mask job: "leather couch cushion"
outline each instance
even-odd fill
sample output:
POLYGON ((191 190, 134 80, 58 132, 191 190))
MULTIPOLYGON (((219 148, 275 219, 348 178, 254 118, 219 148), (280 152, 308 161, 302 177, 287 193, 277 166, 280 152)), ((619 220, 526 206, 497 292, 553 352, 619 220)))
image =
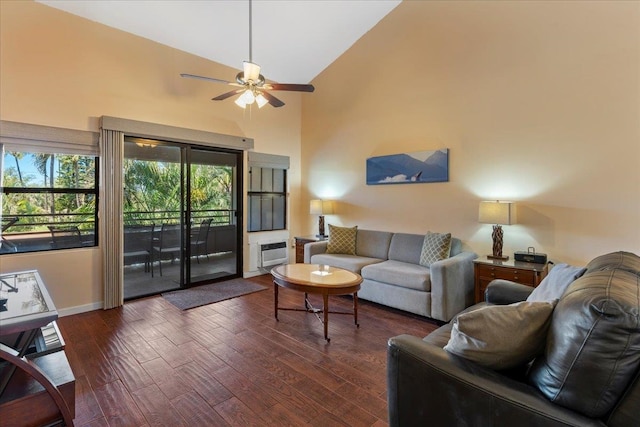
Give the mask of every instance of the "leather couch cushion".
POLYGON ((548 334, 545 352, 535 360, 529 373, 529 380, 552 402, 598 419, 608 413, 619 399, 640 368, 640 291, 640 276, 621 269, 613 269, 590 272, 573 282, 560 300, 554 312, 548 334))
POLYGON ((619 269, 627 271, 637 275, 640 274, 640 257, 630 252, 619 251, 600 256, 590 261, 586 267, 587 269, 586 274, 596 271, 612 269, 619 269))
POLYGON ((555 302, 521 302, 508 305, 497 305, 484 307, 456 316, 452 322, 451 337, 444 350, 495 370, 502 370, 514 368, 529 362, 543 350, 550 319, 555 305, 555 302))

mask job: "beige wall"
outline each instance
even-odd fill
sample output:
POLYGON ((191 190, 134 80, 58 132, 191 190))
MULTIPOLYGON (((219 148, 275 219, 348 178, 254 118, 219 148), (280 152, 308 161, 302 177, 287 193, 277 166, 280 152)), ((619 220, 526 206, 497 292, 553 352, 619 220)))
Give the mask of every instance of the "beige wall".
MULTIPOLYGON (((316 92, 303 100, 302 163, 304 190, 302 207, 313 197, 337 199, 338 214, 327 217, 327 222, 377 229, 422 233, 428 231, 452 232, 479 254, 491 253, 491 226, 477 223, 478 201, 499 199, 519 201, 519 224, 505 227, 505 255, 533 246, 556 261, 583 264, 599 254, 617 250, 640 251, 640 2, 528 2, 520 1, 432 2, 404 1, 315 80, 316 92), (376 186, 365 186, 365 162, 367 157, 442 148, 450 148, 450 180, 446 183, 376 186)), ((317 226, 314 218, 308 217, 306 229, 311 233, 317 226)))
MULTIPOLYGON (((293 93, 278 95, 287 105, 277 109, 270 107, 243 113, 232 101, 214 102, 209 99, 228 90, 227 86, 178 77, 181 72, 232 79, 238 71, 212 62, 33 2, 0 1, 0 119, 5 120, 84 130, 98 131, 99 117, 104 115, 254 138, 256 151, 290 156, 291 162, 289 180, 291 193, 290 211, 299 211, 300 170, 301 95, 293 93)), ((50 289, 54 302, 59 309, 78 310, 94 306, 102 300, 102 265, 99 249, 87 249, 70 252, 6 255, 0 257, 0 272, 37 268, 50 289)), ((298 228, 297 218, 293 216, 290 227, 294 235, 298 228)), ((245 252, 245 267, 249 260, 245 252)))

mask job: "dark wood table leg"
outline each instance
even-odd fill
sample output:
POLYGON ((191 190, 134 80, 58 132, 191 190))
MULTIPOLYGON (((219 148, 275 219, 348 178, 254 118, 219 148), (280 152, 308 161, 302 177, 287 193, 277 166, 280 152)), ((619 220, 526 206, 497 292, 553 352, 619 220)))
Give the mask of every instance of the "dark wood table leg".
POLYGON ((324 324, 324 336, 326 341, 329 342, 331 338, 328 338, 328 322, 329 316, 328 318, 329 313, 328 300, 328 294, 324 294, 323 296, 323 300, 324 324))
POLYGON ((355 324, 359 329, 358 316, 358 300, 357 293, 356 291, 353 295, 353 300, 354 318, 355 324))
POLYGON ((274 281, 273 286, 274 284, 274 311, 275 319, 278 320, 278 290, 279 286, 274 281))

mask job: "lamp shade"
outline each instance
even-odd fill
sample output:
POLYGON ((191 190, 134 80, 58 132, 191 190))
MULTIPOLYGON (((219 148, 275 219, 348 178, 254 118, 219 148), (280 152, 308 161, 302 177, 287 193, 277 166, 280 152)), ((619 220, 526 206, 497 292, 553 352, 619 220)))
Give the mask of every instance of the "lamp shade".
POLYGON ((334 210, 333 209, 333 202, 328 200, 315 199, 310 201, 310 214, 321 215, 328 215, 333 214, 334 210))
POLYGON ((504 201, 481 201, 479 207, 479 214, 478 221, 481 223, 507 225, 515 224, 515 203, 504 201))

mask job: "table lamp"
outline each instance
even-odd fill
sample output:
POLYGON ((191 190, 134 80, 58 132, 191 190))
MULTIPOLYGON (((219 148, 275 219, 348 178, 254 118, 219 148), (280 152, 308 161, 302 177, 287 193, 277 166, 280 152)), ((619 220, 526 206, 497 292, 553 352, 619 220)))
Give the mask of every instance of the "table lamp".
POLYGON ((492 255, 487 255, 488 259, 507 260, 510 258, 502 255, 503 241, 503 231, 501 225, 510 225, 515 223, 515 203, 504 201, 481 201, 479 208, 479 216, 478 221, 481 223, 494 224, 492 236, 493 240, 493 251, 492 255))
POLYGON ((319 232, 316 237, 323 239, 327 237, 325 234, 324 219, 324 215, 333 214, 333 205, 332 201, 316 199, 310 201, 310 214, 319 215, 319 222, 318 226, 319 232))

